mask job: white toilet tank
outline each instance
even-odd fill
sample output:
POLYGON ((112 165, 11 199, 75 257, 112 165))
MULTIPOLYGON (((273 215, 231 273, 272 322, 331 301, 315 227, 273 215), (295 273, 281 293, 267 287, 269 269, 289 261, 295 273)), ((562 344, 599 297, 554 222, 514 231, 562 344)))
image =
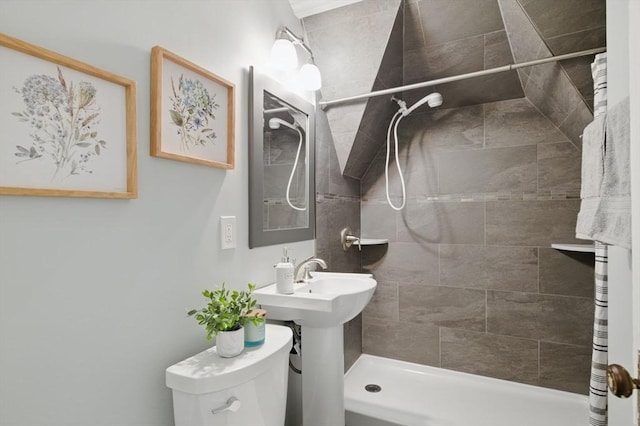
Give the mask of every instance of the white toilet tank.
POLYGON ((175 426, 279 426, 284 425, 287 393, 289 352, 292 345, 292 332, 288 327, 267 324, 265 330, 265 344, 256 348, 245 348, 242 354, 232 358, 218 357, 215 346, 166 369, 166 385, 172 389, 175 426))

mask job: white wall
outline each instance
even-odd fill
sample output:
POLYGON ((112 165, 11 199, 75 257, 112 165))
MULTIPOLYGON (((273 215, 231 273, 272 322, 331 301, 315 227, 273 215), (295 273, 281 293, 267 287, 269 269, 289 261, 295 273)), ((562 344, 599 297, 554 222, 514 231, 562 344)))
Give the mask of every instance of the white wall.
MULTIPOLYGON (((639 365, 636 371, 636 377, 640 377, 640 331, 640 197, 640 147, 638 141, 640 141, 640 79, 634 77, 630 82, 631 109, 630 113, 631 121, 631 161, 632 209, 632 249, 633 279, 633 314, 632 321, 634 329, 634 343, 632 348, 635 352, 635 365, 639 365)), ((629 2, 629 38, 630 42, 629 49, 629 75, 636 76, 640 74, 640 51, 638 51, 637 44, 640 39, 640 1, 635 0, 629 2)), ((640 425, 640 391, 636 391, 636 425, 640 425)))
MULTIPOLYGON (((609 253, 609 364, 615 363, 623 365, 632 373, 636 370, 636 349, 634 342, 634 326, 632 274, 635 268, 636 280, 640 265, 632 262, 631 252, 618 247, 611 247, 609 253)), ((609 109, 630 94, 630 54, 637 55, 637 42, 629 37, 633 34, 630 30, 640 24, 630 20, 630 6, 639 0, 607 0, 607 66, 608 82, 607 93, 609 109)), ((633 398, 623 400, 609 395, 609 425, 632 425, 636 422, 635 406, 638 402, 633 398)), ((640 165, 639 159, 635 156, 630 159, 632 171, 640 165)), ((637 129, 638 117, 631 114, 632 129, 637 129)), ((634 170, 632 178, 634 184, 638 182, 638 177, 634 170)), ((639 196, 637 188, 632 188, 634 197, 639 196)), ((635 237, 632 243, 634 248, 638 245, 638 241, 635 237)), ((632 142, 632 154, 637 152, 632 142)), ((635 98, 631 98, 632 104, 639 101, 635 98)), ((634 208, 637 204, 637 200, 633 200, 634 208)), ((639 223, 635 220, 634 227, 639 223)), ((637 56, 633 58, 637 62, 637 56)))
MULTIPOLYGON (((130 1, 48 1, 2 0, 0 4, 0 32, 10 35, 137 81, 138 99, 139 198, 135 200, 83 199, 0 196, 0 425, 172 425, 171 391, 164 386, 164 369, 170 365, 212 345, 204 339, 204 330, 185 314, 188 309, 202 305, 201 289, 226 284, 237 289, 249 282, 267 283, 273 279, 272 265, 280 256, 281 246, 248 250, 248 66, 264 64, 278 26, 284 24, 300 35, 302 31, 286 0, 130 1), (149 157, 150 48, 159 44, 236 84, 236 168, 231 171, 149 157), (238 249, 222 251, 219 247, 219 216, 237 215, 238 249)), ((314 241, 289 244, 298 259, 313 254, 314 241)))

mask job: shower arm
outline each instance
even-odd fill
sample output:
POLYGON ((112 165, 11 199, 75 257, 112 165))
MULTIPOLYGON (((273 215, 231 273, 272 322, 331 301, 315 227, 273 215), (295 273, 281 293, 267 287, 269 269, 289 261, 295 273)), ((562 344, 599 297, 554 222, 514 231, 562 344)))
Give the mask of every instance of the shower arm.
POLYGON ((420 88, 434 86, 440 84, 508 71, 553 62, 579 57, 593 55, 607 51, 605 47, 596 48, 539 59, 515 64, 510 64, 485 70, 451 76, 423 82, 406 85, 394 88, 380 90, 367 93, 333 100, 321 101, 318 103, 323 110, 332 105, 350 102, 371 97, 387 95, 420 88))

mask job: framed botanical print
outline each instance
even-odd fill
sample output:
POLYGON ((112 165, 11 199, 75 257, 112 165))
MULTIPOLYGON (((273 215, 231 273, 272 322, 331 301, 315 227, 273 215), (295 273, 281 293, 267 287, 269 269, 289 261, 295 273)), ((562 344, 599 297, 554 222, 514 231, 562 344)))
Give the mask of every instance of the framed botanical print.
POLYGON ((234 165, 235 136, 234 97, 235 88, 234 84, 179 56, 161 47, 157 46, 152 49, 151 106, 151 155, 153 156, 227 169, 233 169, 234 165))
POLYGON ((0 126, 3 130, 0 139, 0 194, 21 195, 120 198, 137 198, 136 91, 136 86, 134 81, 0 33, 0 126))

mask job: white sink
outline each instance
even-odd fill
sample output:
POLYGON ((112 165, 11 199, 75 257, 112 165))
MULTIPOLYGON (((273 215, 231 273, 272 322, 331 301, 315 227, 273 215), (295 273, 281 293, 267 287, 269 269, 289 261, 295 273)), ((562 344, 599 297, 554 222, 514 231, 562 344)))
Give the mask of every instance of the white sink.
POLYGON ((343 325, 361 312, 369 302, 375 290, 377 283, 370 274, 328 273, 316 272, 311 274, 313 278, 304 284, 294 284, 294 294, 277 294, 275 283, 253 291, 253 295, 257 301, 267 312, 267 318, 274 320, 294 321, 302 326, 302 362, 303 366, 302 381, 302 408, 304 425, 316 425, 320 424, 345 425, 344 408, 344 382, 343 325))
POLYGON ((344 324, 359 314, 369 302, 375 290, 377 283, 369 274, 311 272, 312 279, 305 283, 299 284, 294 283, 294 294, 281 294, 276 292, 276 284, 271 284, 253 291, 253 296, 262 307, 268 311, 268 318, 275 320, 292 321, 304 326, 319 327, 329 327, 344 324))

